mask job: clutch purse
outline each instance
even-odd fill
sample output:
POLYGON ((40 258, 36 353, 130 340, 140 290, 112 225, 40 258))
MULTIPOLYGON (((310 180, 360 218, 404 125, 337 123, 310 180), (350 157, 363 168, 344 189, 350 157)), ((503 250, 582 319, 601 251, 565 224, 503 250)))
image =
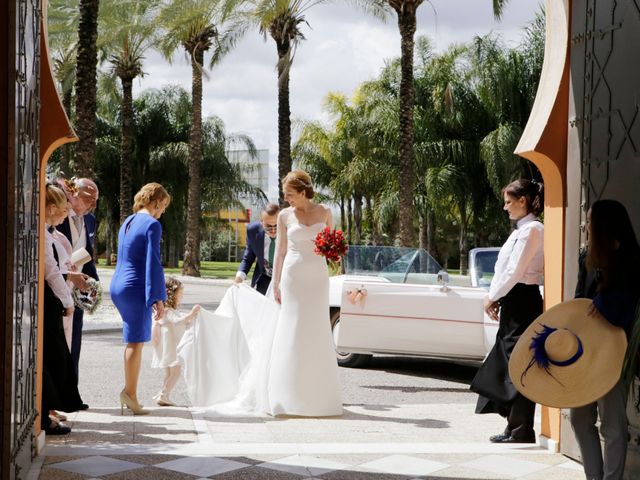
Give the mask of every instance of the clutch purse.
POLYGON ((82 266, 92 260, 91 256, 85 248, 80 248, 72 253, 70 260, 73 264, 75 264, 79 271, 82 267, 82 266))

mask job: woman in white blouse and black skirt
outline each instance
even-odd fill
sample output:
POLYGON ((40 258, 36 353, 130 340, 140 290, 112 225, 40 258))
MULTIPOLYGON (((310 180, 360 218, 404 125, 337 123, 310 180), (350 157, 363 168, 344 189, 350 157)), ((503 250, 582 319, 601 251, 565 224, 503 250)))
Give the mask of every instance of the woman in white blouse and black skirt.
POLYGON ((67 259, 65 250, 52 233, 55 226, 61 223, 67 216, 69 206, 65 193, 57 187, 48 183, 46 187, 44 249, 45 270, 44 299, 42 391, 41 416, 41 427, 49 435, 60 435, 70 433, 70 428, 60 423, 62 415, 54 416, 57 410, 69 412, 85 409, 86 405, 82 401, 77 388, 77 379, 65 338, 63 324, 63 315, 73 315, 74 304, 66 279, 67 273, 70 280, 80 287, 86 286, 84 274, 69 272, 65 265, 67 259))
POLYGON ((495 344, 471 384, 471 389, 479 394, 476 413, 497 413, 507 418, 508 423, 504 432, 490 437, 490 441, 496 443, 535 443, 536 439, 533 427, 535 404, 517 392, 509 377, 508 364, 513 349, 520 336, 526 329, 543 311, 543 303, 539 288, 543 277, 543 225, 538 218, 543 209, 543 185, 521 178, 503 188, 504 209, 515 224, 515 229, 500 250, 489 292, 485 300, 485 311, 491 319, 500 322, 495 344))

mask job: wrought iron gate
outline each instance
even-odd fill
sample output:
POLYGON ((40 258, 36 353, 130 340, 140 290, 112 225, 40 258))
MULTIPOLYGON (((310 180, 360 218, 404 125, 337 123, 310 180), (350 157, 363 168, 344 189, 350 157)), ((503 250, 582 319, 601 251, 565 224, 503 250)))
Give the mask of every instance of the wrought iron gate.
MULTIPOLYGON (((570 118, 570 128, 576 129, 580 140, 579 157, 582 175, 582 190, 581 207, 584 213, 593 202, 601 198, 611 198, 619 200, 627 207, 637 234, 640 234, 640 196, 637 191, 640 180, 640 65, 637 58, 640 50, 640 0, 572 0, 571 73, 575 118, 570 118)), ((629 478, 631 473, 640 471, 640 415, 630 409, 630 443, 626 471, 629 478)), ((563 426, 561 447, 564 452, 576 451, 568 424, 563 426)), ((584 228, 581 241, 585 243, 584 228)), ((569 158, 570 162, 578 159, 569 158)))
POLYGON ((11 390, 5 393, 2 408, 10 411, 9 420, 3 427, 10 445, 3 445, 3 449, 9 449, 9 468, 3 468, 2 478, 25 479, 35 451, 34 425, 37 417, 35 401, 36 389, 38 265, 39 187, 40 163, 39 144, 40 94, 39 76, 40 64, 40 21, 41 13, 39 0, 10 0, 9 12, 14 22, 8 21, 9 31, 13 36, 9 41, 9 55, 8 154, 6 163, 7 217, 6 247, 7 311, 11 313, 5 320, 5 345, 11 349, 3 374, 5 381, 10 377, 11 390))

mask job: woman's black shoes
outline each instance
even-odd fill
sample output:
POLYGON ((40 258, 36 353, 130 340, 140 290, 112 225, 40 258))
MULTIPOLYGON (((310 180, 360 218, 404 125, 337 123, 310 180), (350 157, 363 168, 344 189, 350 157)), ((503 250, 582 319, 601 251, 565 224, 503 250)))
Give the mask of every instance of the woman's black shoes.
POLYGON ((71 432, 71 428, 60 424, 53 424, 51 425, 45 429, 45 433, 48 435, 63 435, 67 434, 71 432))
POLYGON ((505 432, 503 432, 503 433, 495 435, 489 437, 490 442, 495 443, 501 443, 510 438, 512 434, 505 432))
POLYGON ((531 433, 531 435, 526 435, 521 438, 520 437, 516 438, 509 433, 504 432, 500 434, 492 436, 488 439, 493 443, 537 443, 535 433, 531 433))

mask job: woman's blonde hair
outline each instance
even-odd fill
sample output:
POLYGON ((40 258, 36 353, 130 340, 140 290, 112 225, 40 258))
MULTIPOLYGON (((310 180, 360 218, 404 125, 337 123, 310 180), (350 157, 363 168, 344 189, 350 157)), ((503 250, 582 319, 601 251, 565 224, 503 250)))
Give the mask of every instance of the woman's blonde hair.
POLYGON ((178 298, 178 294, 183 288, 183 284, 177 279, 173 277, 167 277, 165 281, 166 285, 167 299, 164 303, 167 307, 174 309, 178 308, 177 302, 178 298))
POLYGON ((48 183, 46 186, 46 205, 55 205, 60 208, 65 208, 67 204, 67 197, 65 193, 62 189, 57 186, 53 184, 48 183))
POLYGON ((306 197, 310 199, 314 197, 314 191, 310 175, 306 172, 302 170, 293 170, 286 175, 282 181, 282 187, 288 186, 292 188, 298 192, 304 192, 306 197))
POLYGON ((167 205, 171 202, 171 197, 161 184, 153 182, 145 185, 136 193, 134 200, 133 211, 137 212, 142 209, 155 202, 155 207, 157 207, 159 202, 166 201, 167 205))

